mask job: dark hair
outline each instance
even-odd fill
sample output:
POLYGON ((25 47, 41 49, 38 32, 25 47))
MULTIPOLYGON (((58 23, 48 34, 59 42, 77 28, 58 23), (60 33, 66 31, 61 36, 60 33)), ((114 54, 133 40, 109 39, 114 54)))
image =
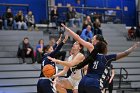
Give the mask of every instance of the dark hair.
POLYGON ((29 39, 28 37, 24 37, 24 41, 26 39, 30 40, 29 39))
POLYGON ((75 0, 77 4, 78 1, 82 1, 80 0, 75 0))
POLYGON ((98 53, 105 53, 105 52, 107 48, 107 44, 103 41, 98 41, 100 42, 96 42, 98 43, 94 46, 98 49, 98 53))
POLYGON ((102 35, 98 34, 96 36, 96 40, 102 41, 103 42, 107 44, 108 44, 102 35))
POLYGON ((83 60, 84 61, 80 63, 73 68, 72 71, 75 71, 76 69, 80 69, 87 65, 87 64, 92 63, 96 60, 96 55, 99 53, 104 53, 105 52, 105 48, 107 48, 106 43, 102 41, 99 42, 98 41, 95 47, 91 53, 83 60))
POLYGON ((80 36, 82 32, 81 30, 77 30, 76 33, 77 34, 80 36))
POLYGON ((47 45, 43 47, 43 51, 46 52, 44 51, 48 51, 48 50, 51 46, 52 45, 47 45))
POLYGON ((83 44, 82 46, 79 42, 80 47, 81 47, 80 51, 83 55, 84 54, 84 50, 83 47, 84 49, 83 44))
POLYGON ((23 42, 22 40, 23 44, 25 44, 24 41, 25 39, 29 40, 29 38, 28 37, 24 37, 23 42))
POLYGON ((44 39, 40 39, 38 42, 39 45, 41 41, 42 40, 44 39))

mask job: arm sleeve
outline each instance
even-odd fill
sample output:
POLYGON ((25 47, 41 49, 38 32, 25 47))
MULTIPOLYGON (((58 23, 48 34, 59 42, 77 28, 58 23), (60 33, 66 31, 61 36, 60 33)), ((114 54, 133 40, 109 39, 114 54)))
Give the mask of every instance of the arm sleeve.
POLYGON ((107 55, 106 58, 108 61, 116 61, 117 54, 109 54, 111 55, 107 55))
POLYGON ((61 49, 64 44, 62 41, 54 50, 55 51, 51 52, 49 56, 52 57, 54 57, 57 52, 61 49))
POLYGON ((29 48, 33 49, 33 47, 29 42, 29 48))
POLYGON ((36 50, 38 50, 38 48, 42 48, 41 47, 38 43, 38 45, 36 45, 36 50))
POLYGON ((106 65, 110 65, 112 61, 116 61, 117 54, 109 54, 111 55, 106 55, 105 57, 107 61, 106 65))
POLYGON ((20 48, 18 49, 23 49, 23 42, 21 42, 18 47, 20 48))
POLYGON ((56 43, 53 45, 53 49, 55 49, 57 47, 57 43, 56 43))

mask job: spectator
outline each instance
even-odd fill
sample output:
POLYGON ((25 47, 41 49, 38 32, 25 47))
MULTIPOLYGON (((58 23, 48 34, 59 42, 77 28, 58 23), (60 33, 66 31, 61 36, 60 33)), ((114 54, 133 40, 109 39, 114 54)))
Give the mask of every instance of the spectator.
POLYGON ((23 59, 23 63, 25 63, 25 58, 32 58, 32 63, 34 63, 34 58, 33 47, 30 45, 28 37, 25 37, 21 43, 19 44, 18 49, 17 56, 18 58, 22 58, 23 59))
POLYGON ((113 20, 115 20, 116 15, 116 11, 112 10, 109 10, 105 11, 105 21, 108 22, 113 22, 113 20))
POLYGON ((102 35, 102 30, 100 29, 101 25, 100 21, 98 20, 100 19, 96 19, 94 23, 94 35, 98 34, 102 35))
POLYGON ((135 31, 136 33, 136 31, 134 27, 131 27, 128 31, 128 40, 136 39, 135 31))
POLYGON ((80 4, 81 2, 81 0, 76 0, 77 4, 80 4))
POLYGON ((25 16, 27 25, 29 29, 29 31, 33 30, 33 27, 37 32, 38 28, 36 26, 34 16, 32 12, 33 11, 29 11, 27 15, 25 16))
POLYGON ((97 16, 96 12, 94 12, 89 15, 91 19, 92 23, 94 22, 96 18, 95 17, 96 14, 97 16))
POLYGON ((19 31, 23 26, 24 31, 25 30, 27 29, 27 25, 25 21, 25 18, 22 11, 20 11, 22 10, 18 11, 17 15, 15 17, 15 28, 17 28, 18 26, 19 31), (17 27, 16 27, 16 26, 17 26, 17 27))
POLYGON ((77 22, 78 22, 78 26, 80 26, 80 18, 79 18, 75 15, 77 14, 75 9, 73 9, 72 5, 71 7, 70 5, 69 10, 67 13, 67 18, 70 23, 71 28, 72 27, 75 27, 74 23, 77 22))
POLYGON ((56 26, 58 26, 58 15, 59 17, 58 11, 56 6, 54 6, 52 11, 51 12, 51 22, 55 22, 56 26))
POLYGON ((88 15, 83 23, 83 25, 82 29, 86 29, 89 24, 92 28, 93 27, 93 23, 92 23, 90 15, 89 17, 88 15))
POLYGON ((99 14, 95 12, 93 12, 89 15, 91 18, 91 19, 93 23, 96 19, 100 19, 98 20, 102 21, 102 14, 99 14))
POLYGON ((93 35, 92 31, 91 30, 91 26, 89 24, 86 29, 83 30, 80 36, 80 37, 86 41, 87 41, 91 42, 93 35))
POLYGON ((11 9, 12 8, 8 8, 6 12, 6 13, 3 14, 4 28, 4 29, 8 30, 6 29, 12 29, 14 17, 12 12, 11 9))
POLYGON ((44 40, 42 39, 40 39, 36 47, 36 59, 37 63, 40 63, 41 65, 42 61, 43 50, 44 44, 44 40))

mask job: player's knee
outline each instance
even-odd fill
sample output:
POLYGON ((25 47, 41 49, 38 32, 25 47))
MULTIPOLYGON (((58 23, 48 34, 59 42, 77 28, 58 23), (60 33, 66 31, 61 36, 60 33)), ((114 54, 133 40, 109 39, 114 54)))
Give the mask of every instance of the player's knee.
POLYGON ((55 86, 57 90, 59 90, 63 87, 58 83, 57 82, 55 86))

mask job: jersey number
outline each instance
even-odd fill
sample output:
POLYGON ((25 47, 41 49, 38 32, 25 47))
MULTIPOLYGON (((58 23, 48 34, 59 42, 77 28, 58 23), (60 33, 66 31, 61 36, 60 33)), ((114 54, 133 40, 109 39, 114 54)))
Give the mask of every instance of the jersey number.
POLYGON ((93 69, 97 69, 98 63, 100 62, 96 61, 95 60, 93 67, 93 69))

